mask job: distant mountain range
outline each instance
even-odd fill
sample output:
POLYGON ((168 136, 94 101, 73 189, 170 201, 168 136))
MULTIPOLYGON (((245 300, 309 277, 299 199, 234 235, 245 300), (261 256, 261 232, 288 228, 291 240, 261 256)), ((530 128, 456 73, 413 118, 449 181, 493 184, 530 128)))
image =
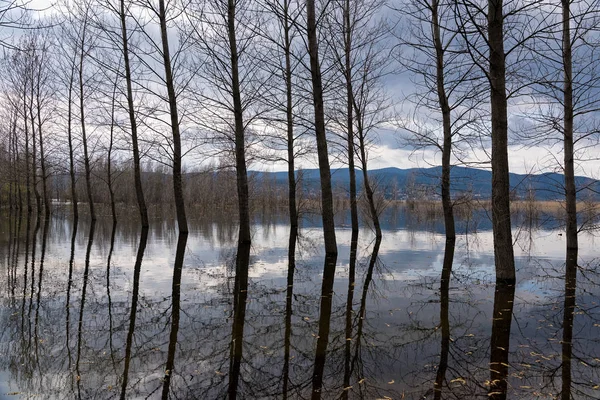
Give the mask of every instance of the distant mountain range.
MULTIPOLYGON (((369 178, 381 189, 385 190, 386 197, 390 198, 405 199, 411 197, 419 197, 434 198, 439 197, 440 189, 441 166, 429 168, 413 168, 409 169, 387 168, 369 171, 369 178)), ((555 173, 546 173, 534 175, 510 173, 510 183, 514 198, 522 199, 532 195, 537 200, 559 200, 564 198, 564 175, 555 173)), ((474 196, 485 199, 491 197, 492 178, 491 171, 472 168, 455 166, 451 172, 451 189, 454 195, 469 192, 474 196)), ((579 199, 589 198, 600 199, 600 181, 586 177, 576 177, 576 184, 581 191, 577 194, 579 199)), ((306 169, 302 171, 304 190, 315 191, 320 188, 319 169, 306 169)), ((349 183, 349 174, 347 168, 332 170, 332 185, 339 190, 347 190, 349 183)), ((287 185, 287 172, 253 172, 255 179, 272 179, 278 184, 287 185)), ((356 170, 358 188, 362 188, 363 179, 362 171, 356 170)))

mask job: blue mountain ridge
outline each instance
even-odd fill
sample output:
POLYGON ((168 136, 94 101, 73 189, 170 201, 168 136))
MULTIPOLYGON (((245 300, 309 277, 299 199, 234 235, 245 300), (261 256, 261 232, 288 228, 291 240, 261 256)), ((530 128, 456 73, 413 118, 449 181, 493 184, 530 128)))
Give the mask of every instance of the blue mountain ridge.
MULTIPOLYGON (((433 198, 439 195, 440 189, 441 166, 436 167, 403 169, 392 167, 369 171, 369 178, 380 190, 384 190, 387 197, 406 198, 409 192, 419 191, 433 198)), ((526 198, 532 194, 536 200, 560 200, 564 198, 564 175, 556 173, 528 174, 522 174, 510 173, 510 183, 514 198, 526 198)), ((459 166, 454 166, 451 171, 451 188, 453 195, 468 192, 477 197, 485 199, 491 197, 492 179, 492 171, 459 166)), ((600 199, 600 181, 587 177, 578 176, 575 181, 579 190, 578 199, 590 198, 596 200, 600 199)), ((302 173, 304 190, 315 191, 320 188, 319 169, 304 169, 302 173)), ((270 172, 250 171, 253 178, 258 180, 267 179, 273 180, 276 184, 287 185, 287 171, 270 172)), ((348 168, 332 169, 332 186, 339 190, 347 190, 349 183, 349 177, 348 168)), ((362 188, 363 180, 363 172, 357 169, 356 174, 358 187, 362 188)))

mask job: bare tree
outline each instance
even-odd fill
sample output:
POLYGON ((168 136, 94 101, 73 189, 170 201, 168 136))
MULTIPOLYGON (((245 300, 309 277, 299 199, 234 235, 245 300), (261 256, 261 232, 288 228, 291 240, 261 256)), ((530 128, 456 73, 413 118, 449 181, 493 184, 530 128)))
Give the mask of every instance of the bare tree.
POLYGON ((306 0, 307 30, 308 45, 312 84, 312 92, 314 112, 314 127, 316 136, 321 189, 321 195, 322 215, 325 249, 326 252, 330 258, 337 257, 337 247, 335 231, 330 167, 327 148, 328 148, 326 135, 321 66, 319 60, 319 43, 317 37, 317 22, 315 0, 306 0))
POLYGON ((75 5, 75 16, 78 26, 78 32, 72 39, 77 43, 76 49, 78 58, 77 63, 77 80, 79 93, 79 112, 83 153, 85 183, 90 215, 92 221, 96 221, 96 216, 91 179, 91 158, 86 119, 86 99, 89 98, 89 94, 86 90, 87 77, 85 73, 85 69, 89 55, 95 45, 92 38, 91 25, 91 21, 93 14, 92 7, 92 3, 87 0, 83 1, 75 5))
POLYGON ((138 139, 138 127, 134 107, 132 83, 132 76, 130 63, 129 46, 129 40, 127 28, 127 13, 124 0, 120 0, 118 12, 120 17, 121 27, 122 48, 123 64, 125 75, 127 94, 127 104, 131 133, 134 170, 134 178, 136 194, 140 215, 142 227, 148 227, 149 225, 147 208, 143 190, 141 177, 140 154, 138 139))
POLYGON ((56 31, 54 40, 58 47, 59 58, 57 57, 55 74, 58 78, 60 84, 65 88, 66 92, 65 100, 66 104, 66 128, 69 164, 68 170, 70 181, 71 200, 74 220, 76 225, 79 216, 78 197, 76 187, 76 163, 75 152, 76 148, 74 140, 73 123, 73 102, 75 79, 77 68, 77 44, 79 41, 76 37, 81 33, 77 28, 76 22, 73 16, 66 10, 61 17, 64 18, 65 24, 59 24, 60 28, 56 31))
POLYGON ((42 115, 43 109, 48 107, 50 95, 52 88, 50 87, 49 70, 50 59, 49 54, 49 44, 44 40, 40 40, 35 55, 35 94, 39 143, 40 155, 40 162, 44 205, 46 219, 51 213, 48 184, 48 174, 45 150, 44 149, 44 141, 43 129, 44 123, 47 117, 42 115))

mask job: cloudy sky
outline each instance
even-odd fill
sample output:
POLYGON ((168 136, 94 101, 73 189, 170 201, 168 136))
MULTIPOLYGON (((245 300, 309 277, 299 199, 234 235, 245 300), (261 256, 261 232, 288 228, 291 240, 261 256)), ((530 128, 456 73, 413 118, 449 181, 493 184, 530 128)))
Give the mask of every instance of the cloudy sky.
MULTIPOLYGON (((406 168, 427 167, 440 164, 440 154, 433 149, 415 149, 407 145, 405 139, 407 133, 389 124, 386 129, 378 129, 374 146, 370 150, 370 169, 390 167, 406 168)), ((559 162, 563 159, 561 142, 546 140, 534 146, 528 146, 521 144, 517 144, 516 140, 510 140, 509 157, 511 172, 522 173, 561 172, 559 162)), ((419 88, 415 86, 413 77, 400 68, 397 72, 386 77, 385 87, 388 95, 392 101, 395 111, 406 109, 405 102, 406 97, 418 92, 419 88)), ((596 146, 590 147, 588 141, 586 150, 579 153, 581 161, 577 165, 577 174, 591 177, 600 178, 600 162, 596 156, 598 152, 596 146)), ((471 148, 460 160, 464 164, 479 168, 489 168, 489 139, 485 138, 475 147, 471 148)), ((524 119, 527 120, 527 109, 513 105, 509 114, 509 125, 512 131, 511 136, 515 136, 524 119)), ((39 10, 44 14, 51 12, 52 4, 51 0, 32 0, 28 5, 33 8, 39 10)), ((252 169, 283 170, 287 167, 281 163, 266 165, 254 162, 252 169)), ((317 167, 316 158, 309 159, 299 164, 304 168, 317 167)), ((334 161, 333 167, 342 167, 343 165, 334 161)))

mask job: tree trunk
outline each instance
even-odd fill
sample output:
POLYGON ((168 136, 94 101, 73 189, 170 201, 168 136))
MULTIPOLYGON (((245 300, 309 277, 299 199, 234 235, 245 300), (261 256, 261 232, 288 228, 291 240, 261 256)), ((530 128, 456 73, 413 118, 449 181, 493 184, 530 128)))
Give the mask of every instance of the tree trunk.
POLYGON ((91 169, 89 156, 86 130, 85 119, 84 96, 84 90, 83 71, 85 52, 85 33, 87 22, 87 18, 84 22, 83 33, 80 47, 79 72, 80 116, 82 135, 82 141, 84 153, 84 157, 85 179, 91 220, 96 222, 96 216, 95 212, 91 182, 91 169))
POLYGON ((181 139, 176 95, 174 87, 174 82, 171 64, 171 58, 169 48, 165 5, 164 0, 159 0, 159 15, 162 45, 163 61, 165 72, 165 82, 167 87, 173 143, 173 176, 174 194, 179 233, 188 233, 188 228, 183 191, 182 172, 182 160, 181 139))
POLYGON ((71 198, 73 206, 73 217, 75 221, 75 225, 78 218, 78 201, 76 187, 75 171, 74 152, 72 133, 72 98, 75 66, 72 65, 71 75, 69 80, 68 97, 67 126, 69 153, 69 171, 71 186, 71 198))
POLYGON ((370 183, 368 172, 367 157, 365 146, 366 146, 363 122, 363 115, 356 102, 354 102, 357 124, 357 129, 359 144, 361 163, 363 174, 364 185, 370 212, 377 239, 381 239, 382 233, 378 212, 375 203, 374 192, 370 183))
POLYGON ((26 99, 26 84, 23 93, 23 119, 24 123, 25 145, 25 163, 26 185, 27 212, 30 216, 32 212, 31 191, 30 164, 29 137, 27 110, 26 99))
POLYGON ((235 144, 236 170, 238 201, 239 219, 239 236, 238 240, 240 244, 251 244, 250 227, 249 194, 247 172, 245 153, 245 131, 241 99, 238 62, 237 42, 235 28, 236 4, 236 0, 228 0, 228 12, 227 16, 228 24, 228 34, 230 50, 231 64, 232 93, 234 110, 235 132, 235 144))
POLYGON ((564 147, 564 163, 566 214, 566 239, 565 288, 562 351, 562 377, 561 400, 571 400, 571 371, 573 324, 575 308, 576 292, 578 245, 577 206, 574 164, 574 141, 573 137, 574 125, 574 115, 572 77, 572 51, 570 29, 570 1, 562 0, 562 49, 564 80, 563 93, 563 101, 564 119, 563 123, 564 147))
MULTIPOLYGON (((113 89, 111 105, 111 122, 110 131, 108 152, 107 157, 107 184, 109 192, 113 224, 117 224, 116 206, 115 202, 115 198, 113 186, 112 165, 112 156, 114 136, 115 116, 115 111, 116 93, 118 81, 118 74, 115 78, 113 89)), ((142 220, 142 228, 147 228, 148 226, 144 224, 142 220)), ((137 185, 136 187, 136 194, 137 192, 137 185)))
POLYGON ((129 56, 125 8, 125 0, 120 0, 120 16, 122 39, 125 74, 127 93, 128 112, 131 130, 132 146, 134 169, 134 181, 138 205, 142 227, 148 227, 149 225, 147 206, 144 195, 141 177, 140 156, 139 150, 137 128, 137 123, 134 109, 131 72, 129 56))
POLYGON ((354 135, 353 105, 354 105, 353 94, 351 57, 352 47, 352 29, 350 19, 350 0, 346 0, 344 4, 344 31, 345 75, 347 95, 347 122, 347 137, 348 157, 349 179, 350 198, 351 220, 351 228, 353 232, 359 230, 358 221, 357 194, 355 165, 354 162, 354 135))
POLYGON ((298 213, 296 201, 296 180, 295 176, 294 131, 292 87, 291 50, 291 40, 289 35, 290 31, 289 10, 289 0, 284 1, 284 20, 285 64, 286 102, 287 143, 288 169, 288 204, 290 224, 292 230, 298 228, 298 213))
MULTIPOLYGON (((33 74, 32 72, 31 81, 30 91, 29 110, 29 115, 31 126, 32 148, 32 181, 36 203, 36 212, 38 216, 41 214, 42 207, 41 204, 41 197, 38 188, 38 176, 37 172, 38 168, 37 163, 37 158, 36 129, 35 118, 33 110, 34 90, 34 83, 33 74)), ((33 68, 33 65, 30 66, 33 68)))
POLYGON ((492 151, 492 217, 496 276, 496 280, 514 284, 516 279, 510 217, 508 147, 507 101, 505 83, 505 62, 503 24, 503 0, 489 0, 488 7, 489 74, 491 95, 492 151))
POLYGON ((438 100, 442 114, 443 130, 442 161, 442 168, 441 191, 444 217, 446 241, 454 241, 456 236, 452 202, 450 188, 451 159, 452 143, 451 112, 445 88, 444 77, 444 49, 441 38, 438 12, 439 0, 432 0, 432 23, 433 39, 436 52, 436 76, 438 100))
MULTIPOLYGON (((324 114, 323 93, 321 73, 318 52, 318 43, 314 0, 306 0, 307 16, 308 47, 310 59, 315 126, 321 187, 322 216, 325 248, 326 254, 337 259, 337 247, 334 221, 333 202, 330 168, 328 154, 325 124, 324 114)), ((332 266, 335 270, 335 261, 332 266)), ((329 265, 326 261, 325 266, 329 265)))
POLYGON ((488 392, 490 399, 506 399, 508 367, 508 355, 514 293, 514 286, 516 280, 510 216, 508 149, 507 138, 508 134, 505 62, 503 27, 503 0, 488 0, 489 73, 491 96, 492 147, 492 217, 496 278, 496 285, 491 345, 490 378, 491 384, 488 392))
MULTIPOLYGON (((38 131, 40 151, 40 163, 42 178, 43 199, 44 203, 45 215, 47 219, 50 215, 51 211, 48 193, 47 176, 45 157, 44 148, 44 144, 42 130, 40 87, 41 83, 39 73, 38 76, 37 89, 36 96, 38 127, 38 131)), ((38 68, 42 68, 41 64, 38 68)))

